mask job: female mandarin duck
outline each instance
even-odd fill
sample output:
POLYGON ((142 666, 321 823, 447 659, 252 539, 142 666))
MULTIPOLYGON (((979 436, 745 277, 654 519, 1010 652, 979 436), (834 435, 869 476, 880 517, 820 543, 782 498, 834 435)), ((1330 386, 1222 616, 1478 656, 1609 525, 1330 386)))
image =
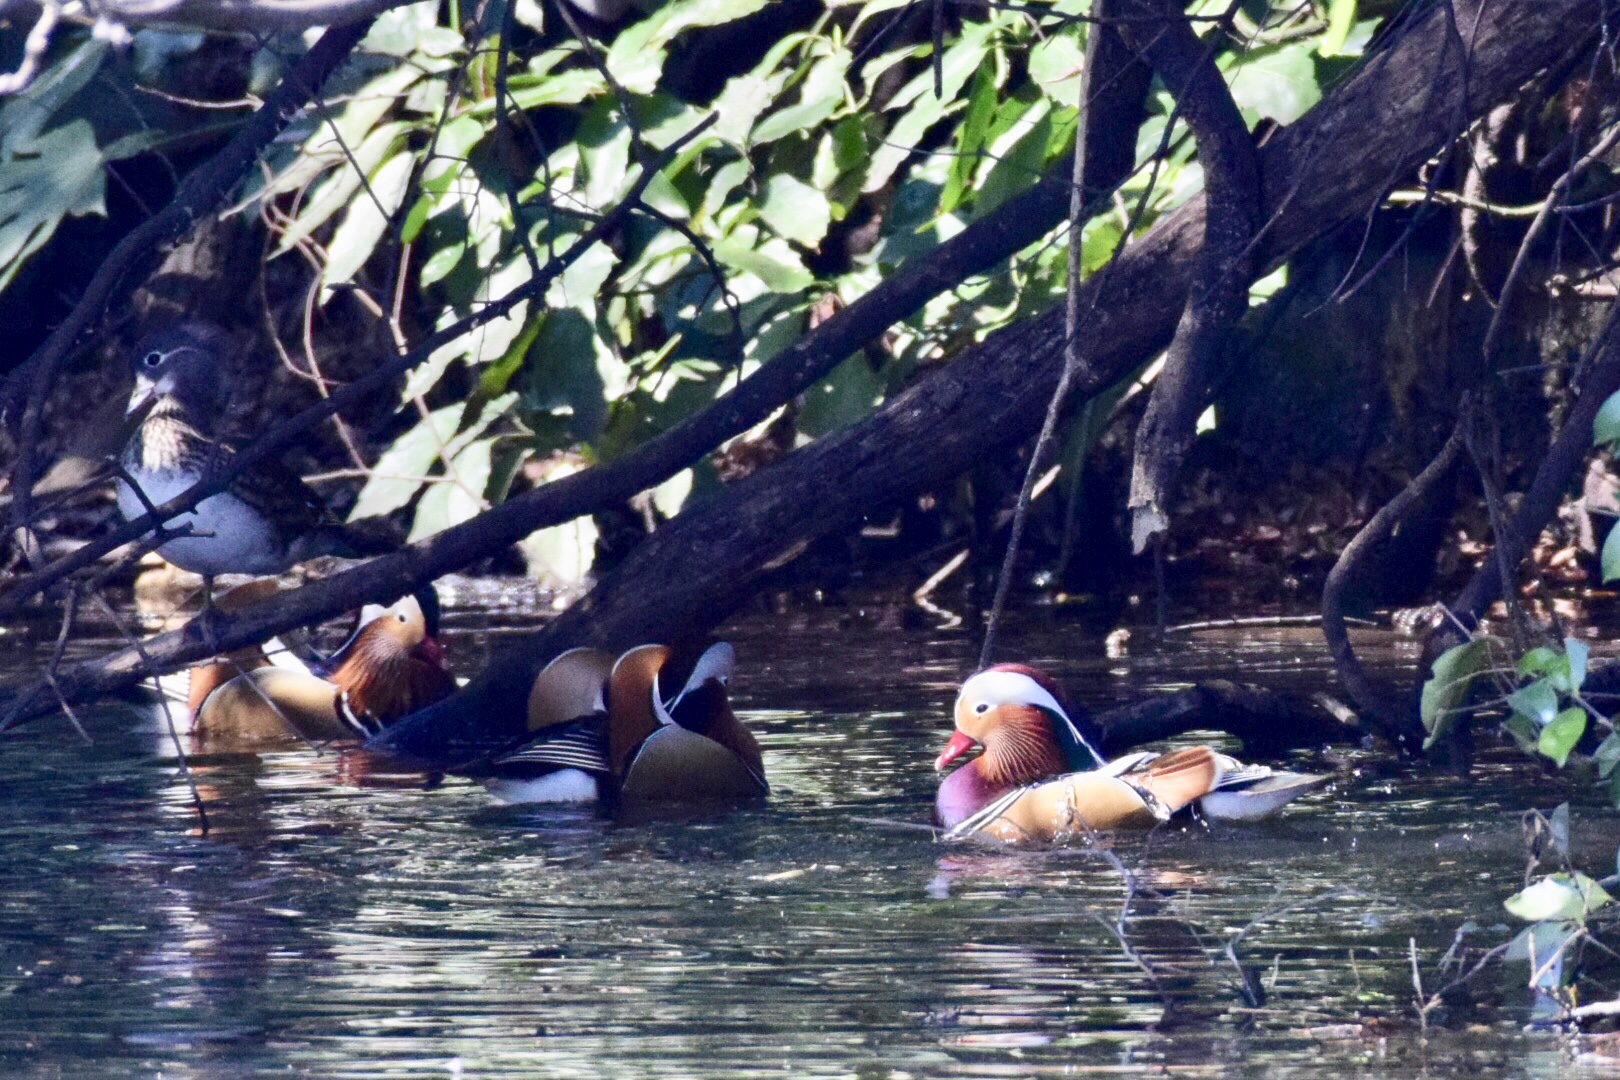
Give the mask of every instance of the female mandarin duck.
POLYGON ((528 699, 528 735, 515 747, 463 771, 483 779, 495 798, 510 803, 612 800, 618 802, 702 802, 762 797, 768 790, 759 745, 731 710, 725 690, 736 660, 732 646, 723 642, 711 646, 687 669, 662 645, 645 645, 631 650, 615 661, 603 651, 579 647, 557 657, 536 677, 528 699))
POLYGON ((1249 820, 1265 816, 1326 781, 1328 776, 1290 773, 1244 764, 1204 746, 1168 753, 1137 753, 1109 762, 1098 752, 1099 738, 1083 716, 1076 721, 1062 703, 1056 684, 1042 673, 1020 664, 1001 664, 974 675, 961 687, 954 709, 956 731, 935 763, 941 771, 977 747, 984 752, 941 781, 935 812, 951 839, 972 836, 1012 842, 1048 841, 1087 832, 1153 827, 1195 802, 1207 817, 1226 820, 1249 820))
POLYGON ((273 660, 257 647, 243 650, 191 670, 188 698, 195 733, 269 739, 293 733, 309 740, 366 739, 389 724, 452 693, 457 685, 445 666, 442 651, 431 631, 429 616, 436 605, 408 595, 389 607, 367 606, 349 640, 316 672, 282 653, 273 660))

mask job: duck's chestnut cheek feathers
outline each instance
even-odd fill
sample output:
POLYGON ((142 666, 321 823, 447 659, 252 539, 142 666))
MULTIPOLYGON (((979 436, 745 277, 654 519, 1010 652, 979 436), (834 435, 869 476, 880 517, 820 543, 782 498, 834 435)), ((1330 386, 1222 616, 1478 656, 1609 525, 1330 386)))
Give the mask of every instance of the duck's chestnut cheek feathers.
POLYGON ((944 771, 950 764, 979 746, 979 742, 970 736, 959 730, 954 733, 944 749, 936 760, 935 767, 937 771, 944 771))

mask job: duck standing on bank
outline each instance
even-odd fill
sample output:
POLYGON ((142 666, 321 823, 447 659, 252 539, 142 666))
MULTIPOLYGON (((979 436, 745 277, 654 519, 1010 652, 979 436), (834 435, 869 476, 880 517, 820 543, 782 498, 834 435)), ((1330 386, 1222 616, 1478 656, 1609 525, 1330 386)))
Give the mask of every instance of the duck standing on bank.
POLYGON ((1207 818, 1250 821, 1274 813, 1288 802, 1328 781, 1329 776, 1286 772, 1245 764, 1203 745, 1165 754, 1142 752, 1107 762, 1098 750, 1098 734, 1082 714, 1070 713, 1054 681, 1035 669, 1019 664, 998 664, 964 682, 954 706, 955 732, 935 763, 940 772, 977 748, 983 752, 942 780, 936 800, 936 816, 952 838, 980 837, 1008 842, 1047 842, 1097 832, 1154 827, 1194 803, 1207 818))
MULTIPOLYGON (((218 331, 185 323, 145 337, 133 358, 135 384, 126 415, 139 421, 121 455, 116 505, 126 521, 138 518, 227 466, 235 451, 216 435, 227 401, 220 366, 218 331)), ((167 540, 156 551, 171 564, 204 576, 206 598, 214 576, 231 573, 266 575, 281 573, 293 564, 322 555, 359 556, 379 546, 338 523, 302 478, 278 462, 262 461, 234 477, 227 488, 200 501, 193 511, 165 520, 166 528, 189 527, 190 533, 167 540)))
POLYGON ((722 641, 709 647, 688 667, 679 662, 667 646, 647 645, 632 649, 615 661, 606 652, 585 648, 571 650, 554 659, 535 680, 527 702, 529 733, 513 746, 461 771, 483 780, 493 796, 505 803, 608 801, 619 803, 681 803, 733 801, 764 796, 768 791, 759 744, 731 710, 726 690, 736 659, 732 646, 722 641))

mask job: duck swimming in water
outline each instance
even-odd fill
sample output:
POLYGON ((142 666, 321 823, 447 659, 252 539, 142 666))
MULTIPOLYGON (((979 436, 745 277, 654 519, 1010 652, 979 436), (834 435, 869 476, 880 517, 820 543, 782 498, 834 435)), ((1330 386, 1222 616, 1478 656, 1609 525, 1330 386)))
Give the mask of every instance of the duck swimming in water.
POLYGON ((683 664, 666 645, 643 645, 613 660, 607 652, 585 648, 571 650, 554 659, 533 682, 528 702, 528 734, 516 745, 462 771, 482 779, 495 798, 507 803, 609 801, 620 803, 684 803, 738 800, 767 794, 762 754, 753 736, 731 711, 726 688, 736 661, 733 647, 723 641, 710 646, 690 665, 683 664))
POLYGON ((1210 819, 1251 820, 1273 814, 1288 802, 1328 781, 1328 776, 1287 772, 1242 763, 1205 745, 1164 754, 1142 752, 1107 761, 1099 751, 1098 733, 1085 717, 1066 708, 1056 683, 1038 670, 1019 664, 1000 664, 974 675, 963 684, 954 707, 955 731, 935 765, 941 772, 977 748, 981 753, 941 781, 935 813, 951 838, 980 837, 1008 842, 1045 842, 1096 832, 1154 827, 1194 803, 1210 819))
POLYGON ((273 660, 256 646, 192 669, 188 697, 194 733, 269 739, 295 733, 306 740, 366 739, 390 724, 451 694, 456 688, 430 624, 429 614, 437 611, 434 603, 410 594, 389 607, 367 606, 349 640, 316 670, 284 655, 273 660))

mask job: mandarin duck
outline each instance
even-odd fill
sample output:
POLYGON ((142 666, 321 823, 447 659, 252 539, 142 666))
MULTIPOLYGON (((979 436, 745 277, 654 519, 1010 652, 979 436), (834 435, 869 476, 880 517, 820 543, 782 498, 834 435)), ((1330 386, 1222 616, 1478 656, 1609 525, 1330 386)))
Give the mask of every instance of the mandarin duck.
MULTIPOLYGON (((203 477, 227 466, 235 451, 215 434, 227 401, 219 360, 220 332, 201 325, 185 324, 158 331, 144 339, 133 357, 135 384, 125 416, 139 420, 121 455, 116 505, 125 520, 133 520, 189 489, 203 477)), ((165 541, 156 551, 169 563, 204 576, 205 584, 226 573, 265 575, 280 573, 295 563, 322 555, 359 555, 378 551, 377 543, 336 522, 303 478, 278 462, 264 460, 234 477, 227 489, 202 500, 193 510, 165 521, 167 528, 190 526, 191 533, 165 541)))
POLYGON ((983 752, 942 780, 936 800, 936 817, 951 839, 978 837, 1010 842, 1051 841, 1088 833, 1154 827, 1194 803, 1206 817, 1219 820, 1252 820, 1272 814, 1288 802, 1328 781, 1328 776, 1287 772, 1246 764, 1203 745, 1168 753, 1142 752, 1109 761, 1100 754, 1098 733, 1085 717, 1066 708, 1054 681, 1024 664, 1000 664, 974 675, 962 685, 954 707, 955 732, 935 763, 940 772, 977 748, 983 752))
POLYGON ((687 668, 663 645, 646 645, 630 650, 615 661, 604 651, 586 648, 572 649, 553 660, 534 681, 527 702, 528 733, 518 744, 460 772, 480 778, 499 801, 512 803, 610 800, 617 803, 706 802, 755 798, 768 793, 760 747, 730 708, 726 689, 736 659, 733 647, 723 642, 710 646, 687 668))
POLYGON ((193 712, 193 728, 199 735, 220 734, 252 738, 272 738, 294 733, 310 741, 369 738, 386 726, 453 693, 456 688, 428 617, 436 606, 410 594, 388 607, 367 606, 349 640, 318 669, 309 668, 283 653, 268 656, 249 650, 193 669, 189 698, 193 712))

